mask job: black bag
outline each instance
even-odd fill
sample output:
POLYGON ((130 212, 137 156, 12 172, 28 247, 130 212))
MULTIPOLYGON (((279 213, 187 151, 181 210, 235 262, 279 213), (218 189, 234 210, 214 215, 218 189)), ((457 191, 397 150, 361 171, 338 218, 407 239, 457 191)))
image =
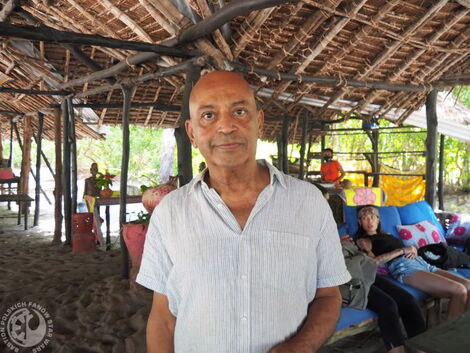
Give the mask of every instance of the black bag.
POLYGON ((450 268, 467 268, 470 260, 470 256, 465 253, 458 250, 450 246, 448 246, 442 243, 435 243, 426 245, 418 249, 418 255, 430 264, 446 270, 450 268))

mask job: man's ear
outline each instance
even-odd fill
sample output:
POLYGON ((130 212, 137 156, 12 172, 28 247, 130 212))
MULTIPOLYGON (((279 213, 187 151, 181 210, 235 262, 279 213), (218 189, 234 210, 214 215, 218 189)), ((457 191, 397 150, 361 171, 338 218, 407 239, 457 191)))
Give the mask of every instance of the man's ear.
POLYGON ((189 119, 185 121, 185 129, 192 145, 193 145, 193 147, 197 148, 197 146, 195 142, 193 129, 190 118, 189 119))

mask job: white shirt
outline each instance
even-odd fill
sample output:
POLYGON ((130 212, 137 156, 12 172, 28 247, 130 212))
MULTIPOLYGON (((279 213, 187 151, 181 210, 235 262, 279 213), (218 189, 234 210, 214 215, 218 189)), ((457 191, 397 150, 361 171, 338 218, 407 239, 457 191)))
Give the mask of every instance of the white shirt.
POLYGON ((349 281, 350 277, 345 265, 334 219, 327 203, 317 188, 310 184, 283 174, 265 161, 259 161, 270 169, 270 182, 260 194, 243 230, 234 216, 215 190, 208 187, 200 174, 185 186, 167 195, 153 213, 146 239, 141 267, 136 281, 145 287, 168 296, 170 312, 177 318, 174 339, 176 353, 265 353, 273 346, 295 333, 306 316, 308 305, 313 299, 317 288, 336 286, 349 281))

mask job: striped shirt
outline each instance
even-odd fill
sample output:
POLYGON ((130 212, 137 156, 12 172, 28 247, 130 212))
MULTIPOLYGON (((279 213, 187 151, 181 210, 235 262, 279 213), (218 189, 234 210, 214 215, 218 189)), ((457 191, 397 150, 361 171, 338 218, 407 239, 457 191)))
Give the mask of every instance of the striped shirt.
POLYGON ((204 182, 201 173, 187 185, 167 195, 153 213, 145 244, 142 262, 137 282, 146 287, 167 296, 170 310, 176 318, 174 341, 176 353, 264 353, 296 332, 306 316, 308 305, 313 299, 317 288, 336 286, 351 279, 344 262, 335 223, 330 209, 318 189, 310 184, 285 175, 265 161, 259 161, 270 169, 270 182, 260 194, 243 230, 219 194, 204 182))

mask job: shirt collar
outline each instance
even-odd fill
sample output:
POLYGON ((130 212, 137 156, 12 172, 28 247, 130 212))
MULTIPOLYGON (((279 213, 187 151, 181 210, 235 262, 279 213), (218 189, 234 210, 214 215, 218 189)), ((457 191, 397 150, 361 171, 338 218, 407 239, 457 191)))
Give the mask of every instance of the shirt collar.
MULTIPOLYGON (((258 159, 257 163, 268 168, 270 176, 270 185, 274 185, 274 182, 277 180, 282 187, 286 188, 286 175, 285 175, 275 167, 268 162, 264 159, 258 159)), ((204 178, 209 168, 206 168, 194 178, 191 183, 190 190, 191 192, 198 185, 207 185, 204 180, 204 178)))

